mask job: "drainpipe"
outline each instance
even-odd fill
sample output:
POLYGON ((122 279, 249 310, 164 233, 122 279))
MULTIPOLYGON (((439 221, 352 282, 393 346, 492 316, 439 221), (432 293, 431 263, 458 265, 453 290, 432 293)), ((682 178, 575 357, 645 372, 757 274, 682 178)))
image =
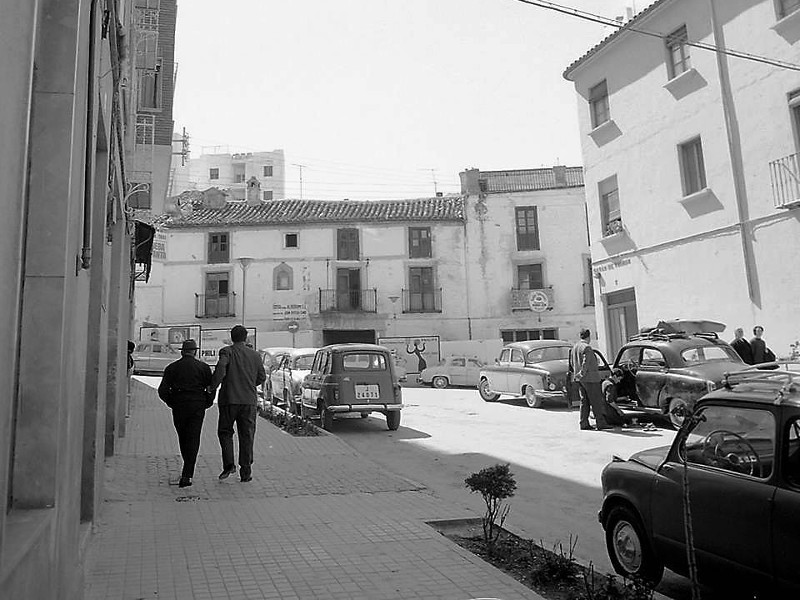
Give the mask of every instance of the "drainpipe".
POLYGON ((468 247, 468 234, 467 211, 468 196, 465 196, 464 201, 464 206, 463 245, 464 268, 465 274, 464 280, 465 282, 465 291, 466 315, 468 330, 468 340, 473 340, 472 331, 471 316, 470 295, 471 289, 469 277, 468 247))
POLYGON ((95 46, 96 12, 97 0, 92 0, 89 11, 89 38, 88 61, 87 104, 87 119, 85 131, 85 147, 83 217, 83 225, 82 246, 79 259, 78 270, 86 270, 90 268, 91 264, 92 201, 94 188, 93 181, 94 162, 95 108, 95 88, 94 73, 96 51, 95 46))
MULTIPOLYGON (((731 85, 727 56, 720 52, 715 52, 716 56, 720 82, 720 90, 727 137, 729 154, 734 186, 734 193, 738 217, 737 227, 739 231, 746 280, 749 298, 752 303, 760 307, 760 293, 753 255, 752 241, 749 236, 747 194, 744 175, 741 139, 731 85)), ((716 12, 715 0, 709 0, 709 4, 714 43, 717 48, 725 49, 724 33, 716 12)))

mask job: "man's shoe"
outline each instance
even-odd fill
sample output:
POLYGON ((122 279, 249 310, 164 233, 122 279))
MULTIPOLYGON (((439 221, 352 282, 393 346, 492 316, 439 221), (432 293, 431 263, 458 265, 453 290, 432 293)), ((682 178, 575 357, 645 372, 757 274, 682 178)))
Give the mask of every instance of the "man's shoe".
POLYGON ((249 476, 241 476, 240 482, 248 482, 252 481, 252 475, 247 475, 249 476))
POLYGON ((594 431, 595 429, 593 426, 589 425, 583 425, 585 426, 580 426, 580 430, 590 431, 594 431))
POLYGON ((187 477, 181 477, 178 484, 180 488, 182 488, 187 487, 192 485, 192 481, 191 478, 187 477))
POLYGON ((232 467, 224 468, 222 472, 220 473, 219 478, 221 480, 225 479, 232 474, 236 473, 236 468, 237 467, 233 466, 232 467))

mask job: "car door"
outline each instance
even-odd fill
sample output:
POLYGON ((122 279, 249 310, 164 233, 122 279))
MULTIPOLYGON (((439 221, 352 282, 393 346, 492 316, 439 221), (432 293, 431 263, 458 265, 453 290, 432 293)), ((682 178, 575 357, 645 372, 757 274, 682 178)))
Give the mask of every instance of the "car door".
POLYGON ((319 395, 322 381, 324 367, 327 358, 328 352, 324 350, 320 350, 316 354, 309 374, 305 377, 302 388, 302 402, 305 406, 312 407, 316 407, 316 400, 319 395))
POLYGON ((522 380, 525 373, 525 358, 522 349, 518 348, 512 348, 509 367, 507 371, 507 376, 506 391, 511 394, 517 395, 521 395, 522 385, 522 380))
POLYGON ((656 348, 650 347, 642 347, 641 361, 636 374, 636 382, 637 392, 641 402, 646 407, 654 408, 659 406, 659 399, 666 382, 667 372, 667 362, 662 352, 656 348))
POLYGON ((754 582, 767 582, 772 568, 771 512, 775 494, 774 475, 775 422, 773 414, 766 408, 757 408, 708 405, 697 412, 700 419, 690 432, 682 432, 654 483, 652 498, 652 520, 653 536, 657 546, 672 561, 685 565, 683 498, 684 455, 688 478, 694 541, 699 572, 702 580, 725 579, 735 572, 754 582), (685 451, 677 452, 678 442, 685 439, 685 451), (756 449, 757 461, 753 461, 751 449, 756 449))
POLYGON ((466 385, 466 359, 463 357, 451 357, 446 366, 451 385, 466 385))
POLYGON ((800 416, 790 419, 782 434, 780 475, 775 497, 772 528, 773 536, 772 542, 775 579, 784 587, 793 591, 795 597, 800 597, 800 575, 797 568, 800 551, 800 536, 796 535, 800 527, 800 416))
POLYGON ((489 383, 489 388, 493 391, 499 393, 507 391, 507 372, 510 367, 511 352, 511 348, 503 348, 495 365, 487 368, 485 372, 489 383))
POLYGON ((479 375, 483 365, 479 360, 472 358, 468 358, 467 361, 465 373, 465 382, 461 385, 472 386, 477 386, 479 379, 479 375))
POLYGON ((150 358, 152 350, 152 344, 147 342, 141 343, 136 347, 135 370, 139 372, 147 372, 150 368, 150 358))

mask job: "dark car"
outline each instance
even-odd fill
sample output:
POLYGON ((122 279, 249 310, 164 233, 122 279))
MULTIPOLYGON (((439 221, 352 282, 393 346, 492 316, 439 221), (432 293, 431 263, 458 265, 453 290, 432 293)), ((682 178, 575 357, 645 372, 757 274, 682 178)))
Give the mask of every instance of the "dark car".
POLYGON ((402 393, 392 354, 388 348, 373 344, 336 344, 323 347, 316 352, 309 374, 305 377, 302 390, 301 413, 304 417, 318 415, 322 429, 331 430, 334 416, 358 412, 363 419, 373 412, 385 414, 388 430, 397 430, 400 424, 402 404, 402 393))
POLYGON ((682 421, 679 410, 673 410, 679 406, 692 407, 695 401, 705 394, 719 387, 725 373, 742 369, 747 366, 731 346, 719 338, 716 332, 691 330, 688 326, 685 331, 661 322, 658 327, 634 336, 620 349, 613 366, 623 370, 623 380, 618 386, 618 395, 636 407, 668 417, 673 427, 678 428, 682 421))
POLYGON ((639 576, 658 583, 665 566, 679 574, 688 575, 684 523, 684 478, 687 478, 697 571, 701 583, 712 585, 732 584, 749 594, 779 589, 784 593, 760 597, 800 598, 800 472, 800 373, 781 370, 767 372, 748 369, 727 375, 721 388, 698 401, 671 446, 639 452, 626 461, 616 457, 601 473, 604 499, 599 517, 606 534, 607 549, 615 570, 626 576, 639 576))

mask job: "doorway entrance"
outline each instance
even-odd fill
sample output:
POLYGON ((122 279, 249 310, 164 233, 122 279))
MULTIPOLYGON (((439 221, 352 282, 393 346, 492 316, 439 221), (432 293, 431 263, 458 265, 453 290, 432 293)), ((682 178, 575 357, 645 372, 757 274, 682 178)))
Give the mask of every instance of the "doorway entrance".
POLYGON ((609 360, 613 360, 619 350, 628 340, 631 336, 637 333, 639 329, 636 305, 635 288, 605 294, 606 306, 606 319, 608 339, 609 360))
POLYGON ((361 284, 360 269, 340 268, 337 271, 336 288, 337 310, 342 311, 359 310, 361 307, 361 284))

